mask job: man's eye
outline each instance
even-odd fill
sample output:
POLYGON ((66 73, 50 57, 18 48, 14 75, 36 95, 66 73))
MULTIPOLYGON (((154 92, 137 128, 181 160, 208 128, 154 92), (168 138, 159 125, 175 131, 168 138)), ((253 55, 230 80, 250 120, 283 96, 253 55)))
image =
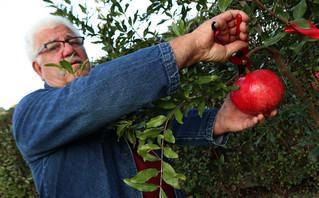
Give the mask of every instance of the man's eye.
POLYGON ((71 45, 81 45, 81 42, 77 40, 70 40, 69 43, 71 45))
POLYGON ((48 49, 46 50, 50 52, 58 49, 59 49, 60 45, 57 43, 55 44, 47 45, 46 49, 48 49))

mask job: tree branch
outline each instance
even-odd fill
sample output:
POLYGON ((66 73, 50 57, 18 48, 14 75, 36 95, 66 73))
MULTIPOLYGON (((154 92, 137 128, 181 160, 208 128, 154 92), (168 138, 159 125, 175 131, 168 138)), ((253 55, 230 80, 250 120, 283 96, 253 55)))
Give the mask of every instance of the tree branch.
POLYGON ((266 7, 258 0, 254 0, 254 2, 256 2, 259 7, 265 10, 273 16, 282 22, 286 24, 288 24, 288 21, 287 21, 279 16, 274 12, 273 12, 266 7))

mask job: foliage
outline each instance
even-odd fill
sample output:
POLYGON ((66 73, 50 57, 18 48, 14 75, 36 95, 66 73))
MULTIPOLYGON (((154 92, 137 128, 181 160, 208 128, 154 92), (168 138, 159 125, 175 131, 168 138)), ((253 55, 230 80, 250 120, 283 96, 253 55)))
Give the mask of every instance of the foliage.
POLYGON ((11 120, 14 109, 12 108, 0 115, 0 143, 1 147, 0 152, 0 159, 1 163, 0 170, 0 197, 16 197, 18 198, 23 197, 33 198, 37 197, 37 195, 30 170, 20 153, 17 147, 13 136, 12 125, 12 120, 11 120))
POLYGON ((44 66, 55 67, 62 70, 55 75, 61 75, 67 73, 67 72, 71 74, 72 75, 77 75, 75 76, 80 77, 80 74, 82 74, 88 61, 89 61, 88 59, 84 61, 84 63, 80 65, 79 66, 78 68, 74 70, 72 67, 72 66, 71 62, 75 53, 74 53, 70 56, 69 61, 67 61, 63 59, 59 62, 61 64, 49 63, 44 66))
MULTIPOLYGON (((169 1, 152 0, 143 14, 138 9, 131 15, 127 14, 131 7, 137 3, 136 1, 95 0, 95 11, 90 13, 88 6, 67 0, 59 6, 48 0, 43 0, 56 9, 55 14, 67 17, 82 30, 85 35, 97 38, 96 43, 102 44, 106 55, 98 60, 94 60, 95 65, 162 42, 168 41, 191 31, 204 21, 228 9, 239 9, 245 11, 251 18, 249 25, 251 38, 249 55, 252 61, 252 69, 267 68, 277 73, 282 79, 286 88, 285 98, 279 109, 276 119, 269 120, 264 126, 251 129, 244 132, 231 134, 228 144, 222 147, 195 147, 171 146, 174 142, 169 123, 172 118, 182 123, 182 117, 186 116, 190 108, 198 109, 200 116, 205 108, 219 108, 229 91, 238 88, 231 85, 237 74, 237 68, 229 62, 223 63, 199 63, 180 72, 181 83, 179 91, 176 95, 152 102, 155 108, 141 110, 140 114, 128 115, 113 125, 119 136, 124 135, 132 144, 136 144, 141 155, 146 160, 156 160, 147 152, 161 148, 163 155, 173 160, 173 167, 163 164, 165 174, 170 177, 163 176, 164 180, 176 188, 182 187, 189 196, 200 197, 245 197, 271 193, 286 196, 297 193, 316 193, 319 188, 318 184, 319 126, 318 106, 319 93, 310 86, 314 76, 319 70, 318 41, 300 34, 292 34, 284 32, 285 26, 292 22, 303 28, 309 28, 306 18, 318 27, 319 21, 318 0, 288 1, 235 1, 210 1, 205 0, 191 1, 187 0, 169 1), (163 16, 161 20, 153 27, 153 16, 163 16), (188 180, 184 181, 185 177, 177 172, 184 173, 188 180), (163 26, 168 29, 159 31, 163 26), (93 15, 98 17, 94 22, 93 15), (80 8, 78 13, 75 8, 80 8)), ((143 190, 154 190, 154 186, 144 185, 147 179, 158 174, 157 170, 148 170, 124 182, 143 190)))

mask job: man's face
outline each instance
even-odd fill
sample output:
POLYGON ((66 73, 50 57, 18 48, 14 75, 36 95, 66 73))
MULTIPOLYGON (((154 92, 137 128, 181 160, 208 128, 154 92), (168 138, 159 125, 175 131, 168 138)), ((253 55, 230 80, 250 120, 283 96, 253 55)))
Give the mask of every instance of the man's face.
MULTIPOLYGON (((87 55, 83 46, 77 47, 72 46, 66 42, 62 48, 58 51, 54 53, 48 53, 44 50, 39 54, 40 58, 40 61, 34 61, 32 64, 34 69, 43 80, 47 82, 50 86, 57 87, 62 87, 71 82, 79 76, 68 73, 60 75, 55 75, 62 70, 54 67, 45 66, 45 64, 52 63, 59 64, 62 59, 69 61, 71 55, 74 54, 74 56, 71 62, 74 71, 82 64, 87 60, 87 55)), ((36 49, 39 51, 43 45, 49 42, 54 41, 63 41, 71 38, 76 36, 70 29, 65 26, 61 25, 56 28, 52 29, 46 29, 35 35, 36 42, 36 49)), ((88 76, 90 69, 90 65, 91 64, 87 63, 82 75, 78 69, 78 74, 81 76, 88 76)))

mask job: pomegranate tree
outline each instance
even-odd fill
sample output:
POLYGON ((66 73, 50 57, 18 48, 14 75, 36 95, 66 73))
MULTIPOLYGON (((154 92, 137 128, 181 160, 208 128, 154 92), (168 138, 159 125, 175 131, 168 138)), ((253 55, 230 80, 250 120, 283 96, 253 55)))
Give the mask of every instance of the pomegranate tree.
POLYGON ((239 85, 239 90, 232 90, 230 94, 231 99, 238 109, 244 113, 251 115, 257 115, 261 113, 266 115, 276 108, 280 104, 284 97, 284 87, 282 82, 278 76, 273 72, 269 70, 265 69, 261 69, 252 72, 246 75, 239 78, 233 85, 239 85))

